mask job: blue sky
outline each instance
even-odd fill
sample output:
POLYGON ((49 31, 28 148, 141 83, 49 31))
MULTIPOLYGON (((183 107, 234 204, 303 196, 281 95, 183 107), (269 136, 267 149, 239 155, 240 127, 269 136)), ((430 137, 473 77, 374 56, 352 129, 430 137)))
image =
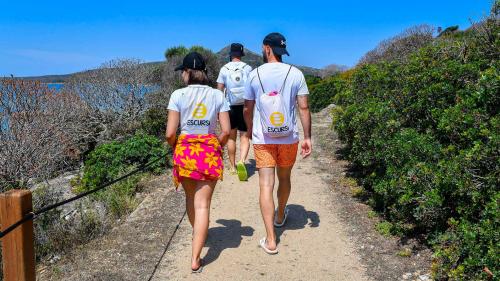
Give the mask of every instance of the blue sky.
POLYGON ((353 66, 363 54, 374 47, 382 40, 395 35, 408 27, 422 23, 445 27, 458 24, 461 29, 468 27, 471 20, 479 20, 488 13, 493 0, 478 0, 362 1, 358 0, 338 1, 282 1, 238 1, 224 2, 216 1, 105 1, 15 1, 1 0, 0 19, 0 76, 10 75, 21 76, 69 73, 96 67, 106 61, 117 58, 137 58, 147 61, 163 60, 164 49, 176 45, 202 45, 216 51, 234 41, 240 42, 252 50, 260 52, 262 38, 269 32, 278 31, 285 35, 291 55, 286 61, 296 64, 320 67, 333 63, 353 66))

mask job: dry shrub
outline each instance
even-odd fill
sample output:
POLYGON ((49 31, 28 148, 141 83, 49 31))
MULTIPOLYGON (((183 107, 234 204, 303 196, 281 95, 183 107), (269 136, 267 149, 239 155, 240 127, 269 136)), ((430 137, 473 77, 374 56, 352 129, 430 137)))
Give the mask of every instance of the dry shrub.
POLYGON ((433 38, 434 28, 428 25, 419 25, 407 29, 397 36, 390 38, 379 43, 376 48, 366 53, 360 60, 358 64, 361 65, 385 61, 402 61, 407 59, 408 55, 416 51, 420 48, 432 42, 433 38))
POLYGON ((26 187, 29 181, 49 178, 77 164, 80 155, 85 149, 86 137, 86 118, 89 114, 88 108, 79 97, 68 92, 57 93, 37 81, 26 81, 14 79, 0 79, 0 86, 0 174, 0 191, 15 187, 26 187))

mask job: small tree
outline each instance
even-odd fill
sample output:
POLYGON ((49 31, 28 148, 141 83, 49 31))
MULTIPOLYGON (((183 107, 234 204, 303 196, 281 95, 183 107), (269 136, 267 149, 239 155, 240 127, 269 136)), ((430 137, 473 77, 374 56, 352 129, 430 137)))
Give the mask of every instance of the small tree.
POLYGON ((166 50, 164 56, 165 54, 165 59, 168 60, 173 57, 178 56, 182 56, 186 55, 189 51, 186 47, 182 46, 173 46, 175 47, 171 47, 166 50))
POLYGON ((94 128, 95 136, 95 142, 100 142, 120 138, 131 135, 140 127, 140 120, 146 109, 145 94, 153 90, 155 86, 149 83, 151 74, 155 70, 151 66, 143 63, 139 60, 133 59, 120 59, 110 61, 104 64, 98 69, 84 72, 74 75, 64 87, 65 90, 75 93, 80 96, 87 106, 93 110, 93 114, 88 121, 90 126, 94 128))
POLYGON ((167 52, 172 55, 168 57, 164 67, 162 81, 160 90, 149 96, 149 100, 152 107, 164 110, 166 115, 166 109, 169 97, 172 92, 184 86, 183 82, 181 79, 180 72, 174 69, 181 64, 184 57, 188 52, 195 51, 200 53, 205 59, 207 67, 207 74, 210 81, 210 86, 216 87, 216 81, 219 71, 223 64, 219 60, 218 56, 210 50, 200 46, 194 46, 189 49, 183 46, 179 46, 168 49, 167 52))
POLYGON ((445 29, 441 31, 439 31, 439 33, 438 37, 440 37, 448 35, 453 33, 457 31, 458 31, 459 27, 458 25, 454 25, 456 26, 452 26, 448 27, 445 29))

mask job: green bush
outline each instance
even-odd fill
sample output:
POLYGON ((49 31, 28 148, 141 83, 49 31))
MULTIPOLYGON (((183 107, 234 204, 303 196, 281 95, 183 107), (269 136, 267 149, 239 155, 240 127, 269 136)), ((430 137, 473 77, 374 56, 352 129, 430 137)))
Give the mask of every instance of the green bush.
POLYGON ((309 75, 305 75, 306 83, 309 86, 307 87, 311 87, 321 82, 322 81, 321 77, 317 76, 309 75))
POLYGON ((377 226, 381 232, 396 234, 423 234, 435 249, 434 276, 437 280, 486 280, 489 276, 482 270, 487 267, 498 279, 500 268, 500 238, 498 232, 500 221, 498 205, 500 198, 500 119, 498 113, 500 106, 500 69, 499 20, 487 19, 477 28, 452 36, 442 36, 408 56, 406 60, 361 65, 353 70, 349 79, 338 77, 328 82, 321 82, 312 88, 311 101, 323 107, 328 101, 334 101, 338 106, 332 110, 334 126, 346 147, 346 156, 352 163, 359 180, 370 195, 369 202, 388 222, 377 226))
POLYGON ((97 193, 94 198, 103 202, 108 212, 117 217, 119 217, 132 211, 136 206, 135 196, 137 189, 137 185, 141 178, 148 173, 161 173, 165 167, 167 158, 163 155, 167 152, 161 141, 157 138, 153 136, 142 134, 136 134, 136 135, 122 142, 116 141, 98 146, 95 150, 90 153, 88 159, 86 160, 82 176, 76 184, 76 192, 83 192, 94 189, 123 175, 149 162, 162 157, 161 160, 148 167, 143 171, 119 182, 104 190, 97 193))
MULTIPOLYGON (((153 136, 142 134, 136 134, 136 135, 122 142, 116 141, 100 145, 93 151, 89 155, 85 162, 80 187, 81 192, 93 189, 120 176, 121 175, 162 156, 167 152, 163 146, 162 142, 153 136)), ((166 156, 164 158, 147 168, 146 172, 160 173, 166 165, 166 156)))
POLYGON ((163 139, 165 138, 167 118, 168 111, 164 108, 152 107, 145 112, 142 118, 141 123, 141 127, 144 132, 149 135, 155 136, 159 139, 163 139))
POLYGON ((174 46, 176 47, 171 47, 166 50, 164 54, 164 55, 167 60, 175 56, 185 56, 188 52, 189 54, 189 49, 183 46, 174 46))
POLYGON ((308 78, 314 84, 308 84, 310 91, 309 101, 312 112, 317 112, 324 108, 333 103, 334 96, 343 90, 345 86, 345 81, 341 78, 340 73, 320 81, 313 78, 308 78))

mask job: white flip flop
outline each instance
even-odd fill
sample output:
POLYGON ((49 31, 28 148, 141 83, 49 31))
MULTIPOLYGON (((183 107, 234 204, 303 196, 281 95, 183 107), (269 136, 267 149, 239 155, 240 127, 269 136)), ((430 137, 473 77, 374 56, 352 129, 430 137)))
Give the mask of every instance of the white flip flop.
POLYGON ((278 249, 272 250, 268 249, 266 244, 267 242, 267 240, 264 236, 259 242, 260 246, 266 253, 270 255, 274 255, 278 253, 278 249))
POLYGON ((284 226, 284 225, 286 222, 288 215, 289 211, 288 207, 285 207, 284 216, 283 221, 281 223, 277 223, 276 219, 278 218, 276 217, 275 216, 274 225, 274 226, 279 228, 280 227, 284 226))

